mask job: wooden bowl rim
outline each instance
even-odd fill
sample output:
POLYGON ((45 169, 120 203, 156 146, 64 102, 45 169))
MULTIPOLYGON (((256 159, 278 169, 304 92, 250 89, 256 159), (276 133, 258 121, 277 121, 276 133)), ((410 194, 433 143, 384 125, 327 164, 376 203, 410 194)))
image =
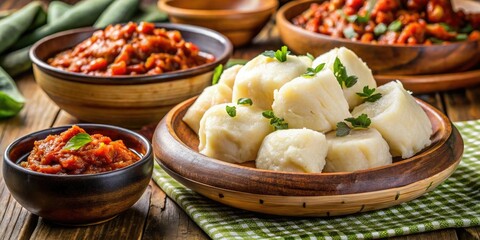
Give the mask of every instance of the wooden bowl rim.
POLYGON ((288 12, 293 8, 298 6, 309 5, 315 2, 319 3, 327 0, 301 0, 299 1, 292 1, 286 4, 279 9, 276 16, 276 20, 277 24, 282 25, 287 28, 292 32, 296 32, 306 37, 313 38, 314 40, 318 40, 338 42, 348 44, 352 44, 365 47, 392 48, 407 49, 418 49, 427 48, 435 50, 435 48, 444 48, 445 46, 449 46, 453 47, 457 45, 462 45, 476 42, 480 42, 480 40, 470 40, 455 42, 451 42, 447 44, 438 44, 426 45, 422 44, 416 45, 394 44, 377 44, 352 41, 348 39, 332 37, 321 33, 316 33, 308 31, 300 27, 296 26, 292 24, 291 19, 287 19, 285 15, 288 12))
MULTIPOLYGON (((259 177, 265 174, 283 179, 288 178, 299 178, 302 176, 308 176, 321 178, 341 176, 347 178, 359 175, 368 173, 370 174, 402 165, 411 163, 427 155, 423 151, 410 158, 406 159, 387 165, 358 171, 352 172, 322 173, 297 173, 267 170, 254 168, 226 162, 205 156, 195 151, 181 141, 172 125, 175 119, 179 115, 179 111, 183 108, 188 107, 195 101, 196 96, 175 106, 162 120, 157 127, 153 139, 154 152, 157 160, 168 167, 168 164, 163 163, 164 160, 159 156, 159 152, 163 152, 168 155, 164 150, 159 150, 159 138, 172 138, 174 141, 170 143, 169 149, 175 149, 175 151, 182 151, 184 155, 197 157, 202 160, 208 160, 212 164, 217 166, 226 173, 237 173, 237 169, 243 171, 242 173, 251 173, 259 177), (162 130, 163 134, 159 134, 162 130)), ((435 117, 435 119, 439 119, 438 123, 444 127, 446 133, 444 137, 426 149, 431 153, 436 151, 452 138, 461 143, 461 149, 454 149, 459 152, 455 152, 457 159, 451 159, 449 166, 456 164, 461 160, 461 156, 463 152, 463 141, 458 131, 444 114, 432 106, 421 100, 416 99, 423 109, 427 111, 435 117)), ((182 177, 208 185, 243 192, 244 189, 233 188, 217 185, 213 182, 207 180, 206 182, 201 181, 196 178, 196 173, 192 173, 191 175, 182 177)), ((177 159, 175 165, 181 165, 181 161, 189 162, 192 159, 177 159)), ((395 187, 398 187, 415 182, 414 181, 399 185, 395 187)), ((376 191, 388 188, 379 187, 376 191)), ((205 166, 198 166, 204 169, 205 166)), ((173 171, 176 169, 169 168, 173 171)), ((270 193, 263 193, 268 195, 270 193)))
POLYGON ((189 78, 212 71, 217 65, 226 63, 233 52, 233 46, 226 36, 214 30, 202 27, 184 24, 172 23, 155 23, 155 27, 160 28, 164 28, 168 30, 177 30, 181 32, 190 32, 197 35, 203 35, 221 43, 224 48, 220 55, 215 57, 215 61, 185 70, 174 71, 156 75, 141 75, 103 76, 96 76, 80 73, 69 72, 55 67, 51 66, 43 60, 38 57, 36 52, 39 47, 45 43, 67 35, 76 35, 90 32, 93 33, 101 28, 88 27, 73 29, 57 33, 46 37, 40 40, 33 45, 29 52, 29 56, 33 63, 39 67, 39 70, 43 71, 60 79, 70 81, 81 82, 91 84, 133 85, 166 82, 174 80, 189 78))
POLYGON ((173 2, 178 0, 159 0, 158 3, 159 8, 165 11, 170 15, 194 18, 192 17, 204 18, 217 19, 217 21, 219 17, 227 18, 238 17, 245 17, 265 13, 273 12, 278 6, 278 0, 264 0, 258 1, 262 7, 247 10, 239 9, 225 9, 219 10, 197 9, 191 9, 181 8, 170 5, 173 2))
POLYGON ((34 175, 45 178, 50 178, 83 180, 99 178, 112 177, 123 174, 124 172, 136 167, 143 165, 146 162, 152 160, 153 154, 153 149, 149 141, 142 135, 131 130, 116 126, 104 124, 83 123, 73 124, 85 129, 88 132, 92 130, 101 129, 107 129, 117 131, 127 135, 132 135, 141 142, 141 145, 145 147, 145 154, 137 161, 128 166, 110 171, 98 173, 90 174, 66 175, 51 174, 33 171, 22 167, 14 162, 10 158, 9 153, 19 144, 33 138, 35 140, 41 140, 36 138, 36 136, 47 134, 58 134, 72 127, 74 125, 66 125, 45 129, 30 133, 15 140, 7 146, 3 155, 3 164, 6 164, 17 171, 25 173, 29 175, 34 175))

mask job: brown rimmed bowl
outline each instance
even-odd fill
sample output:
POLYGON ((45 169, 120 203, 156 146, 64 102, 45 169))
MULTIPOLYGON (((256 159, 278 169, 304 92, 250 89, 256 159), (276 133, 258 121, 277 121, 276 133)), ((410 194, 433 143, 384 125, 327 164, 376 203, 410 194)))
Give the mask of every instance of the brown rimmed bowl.
POLYGON ((140 160, 126 167, 112 171, 95 174, 71 175, 60 175, 35 172, 22 167, 17 163, 26 160, 34 145, 34 141, 43 139, 52 134, 60 134, 71 126, 66 126, 47 129, 29 134, 14 141, 5 150, 2 168, 4 181, 14 199, 22 206, 32 213, 54 223, 64 225, 89 225, 101 223, 109 220, 131 207, 142 195, 149 183, 153 169, 153 155, 151 146, 148 140, 139 134, 123 128, 108 125, 94 124, 77 124, 89 134, 99 133, 109 137, 113 140, 121 139, 127 147, 134 150, 141 156, 140 160))
POLYGON ((235 47, 242 46, 250 42, 260 31, 270 19, 278 6, 277 0, 219 0, 200 1, 180 0, 159 0, 158 5, 160 9, 168 13, 170 21, 176 23, 180 23, 196 25, 206 27, 220 32, 229 38, 235 47))
POLYGON ((73 47, 91 36, 96 29, 92 28, 85 28, 66 31, 52 35, 41 40, 34 45, 30 52, 30 57, 33 63, 33 70, 36 82, 59 107, 80 120, 89 122, 110 124, 132 128, 138 128, 150 123, 157 122, 176 104, 200 93, 210 84, 214 68, 219 64, 225 64, 228 60, 233 49, 232 45, 226 37, 215 31, 199 27, 179 24, 156 24, 157 28, 180 31, 184 39, 197 45, 201 51, 215 56, 215 61, 186 70, 178 71, 155 75, 119 76, 111 77, 94 76, 69 72, 53 67, 46 63, 47 59, 62 51, 73 47))
MULTIPOLYGON (((431 74, 449 72, 457 72, 471 68, 480 62, 480 40, 474 41, 467 41, 445 44, 437 44, 429 46, 423 45, 418 45, 412 46, 400 45, 373 44, 357 42, 341 38, 336 38, 323 34, 310 32, 300 27, 294 25, 291 20, 310 7, 310 3, 319 3, 323 1, 308 0, 306 1, 293 1, 281 7, 277 13, 276 18, 277 26, 282 40, 290 49, 299 54, 311 53, 315 57, 336 47, 346 47, 354 52, 365 61, 375 74, 390 75, 404 75, 431 74)), ((472 1, 458 1, 456 5, 460 8, 462 4, 467 4, 472 1)))
POLYGON ((402 160, 398 159, 391 165, 353 172, 327 173, 299 173, 279 172, 254 168, 252 163, 238 165, 217 160, 198 153, 198 137, 181 119, 196 98, 192 98, 180 104, 171 110, 158 125, 153 138, 153 146, 156 160, 168 174, 187 187, 211 199, 227 205, 247 210, 263 213, 288 216, 330 216, 352 214, 390 207, 414 199, 435 188, 453 173, 460 161, 463 151, 463 141, 458 131, 444 114, 421 100, 416 100, 427 114, 433 126, 432 144, 421 152, 410 158, 402 160))

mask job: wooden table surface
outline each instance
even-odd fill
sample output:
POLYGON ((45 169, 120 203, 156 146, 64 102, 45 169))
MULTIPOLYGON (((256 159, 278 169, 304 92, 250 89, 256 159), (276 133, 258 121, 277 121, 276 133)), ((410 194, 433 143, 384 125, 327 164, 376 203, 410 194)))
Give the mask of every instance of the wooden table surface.
MULTIPOLYGON (((2 176, 0 184, 0 239, 209 239, 206 234, 152 181, 141 199, 131 208, 114 219, 106 223, 88 227, 66 227, 56 226, 45 222, 37 216, 30 213, 19 205, 12 197, 5 185, 2 176)), ((32 73, 28 72, 14 79, 20 90, 26 98, 27 103, 18 116, 0 121, 0 153, 4 153, 6 146, 15 139, 31 132, 56 126, 76 123, 80 121, 58 108, 36 84, 32 73)), ((452 121, 458 121, 480 119, 480 86, 473 88, 427 94, 417 96, 440 109, 448 115, 452 121)), ((238 58, 249 59, 268 49, 278 49, 282 44, 273 23, 269 23, 251 45, 235 50, 233 57, 238 58)), ((480 239, 480 227, 449 229, 395 238, 396 239, 480 239)), ((25 0, 1 0, 0 5, 0 10, 19 8, 31 1, 25 0)))

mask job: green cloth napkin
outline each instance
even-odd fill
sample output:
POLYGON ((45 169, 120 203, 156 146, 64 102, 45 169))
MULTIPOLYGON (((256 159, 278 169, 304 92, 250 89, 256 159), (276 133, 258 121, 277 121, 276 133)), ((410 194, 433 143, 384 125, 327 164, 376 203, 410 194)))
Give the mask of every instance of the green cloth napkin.
POLYGON ((226 206, 208 199, 183 186, 172 178, 156 164, 153 177, 156 183, 165 191, 168 196, 178 203, 195 222, 213 239, 356 239, 389 237, 449 228, 466 227, 480 225, 480 120, 475 121, 459 122, 455 124, 462 134, 465 144, 465 149, 462 161, 456 171, 442 184, 432 191, 412 201, 391 208, 342 217, 322 218, 305 218, 279 217, 250 212, 226 206))

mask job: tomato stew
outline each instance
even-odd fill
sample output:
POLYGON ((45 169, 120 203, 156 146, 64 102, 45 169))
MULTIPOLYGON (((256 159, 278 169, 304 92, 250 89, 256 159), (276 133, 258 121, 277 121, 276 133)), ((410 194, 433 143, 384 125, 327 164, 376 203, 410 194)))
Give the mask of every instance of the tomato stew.
POLYGON ((202 53, 196 45, 183 39, 179 31, 168 31, 162 28, 155 28, 155 24, 143 22, 138 24, 131 22, 125 25, 111 25, 102 30, 96 31, 93 36, 77 45, 72 49, 64 51, 49 59, 48 63, 52 66, 71 72, 82 73, 99 76, 132 75, 148 74, 149 75, 187 69, 214 61, 214 57, 208 54, 202 53))
POLYGON ((38 172, 63 175, 90 174, 110 171, 128 166, 139 160, 140 156, 129 150, 121 140, 112 141, 109 137, 99 134, 87 135, 84 129, 75 125, 59 135, 50 135, 43 140, 35 141, 33 149, 28 157, 27 161, 21 162, 20 165, 25 168, 38 172), (72 144, 76 149, 69 148, 72 144), (84 136, 80 139, 78 136, 84 136))
POLYGON ((471 13, 467 14, 462 11, 454 12, 450 0, 332 0, 321 3, 312 3, 308 9, 292 20, 294 24, 310 31, 340 38, 345 38, 355 41, 384 44, 405 44, 409 45, 422 44, 428 45, 438 43, 480 39, 480 13, 471 13))

